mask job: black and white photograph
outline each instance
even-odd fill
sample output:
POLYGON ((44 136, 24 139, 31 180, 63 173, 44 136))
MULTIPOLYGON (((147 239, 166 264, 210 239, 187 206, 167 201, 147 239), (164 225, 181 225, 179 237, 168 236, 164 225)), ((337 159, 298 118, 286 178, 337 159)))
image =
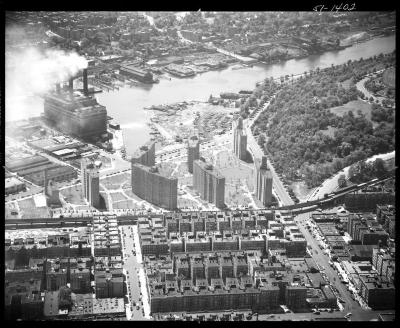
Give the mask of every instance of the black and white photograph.
POLYGON ((5 242, 4 295, 4 319, 10 321, 142 321, 150 325, 157 321, 347 321, 395 321, 395 208, 396 10, 361 11, 356 3, 325 4, 321 2, 301 11, 203 10, 179 11, 41 10, 5 10, 5 65, 2 121, 5 186, 4 237, 5 242))

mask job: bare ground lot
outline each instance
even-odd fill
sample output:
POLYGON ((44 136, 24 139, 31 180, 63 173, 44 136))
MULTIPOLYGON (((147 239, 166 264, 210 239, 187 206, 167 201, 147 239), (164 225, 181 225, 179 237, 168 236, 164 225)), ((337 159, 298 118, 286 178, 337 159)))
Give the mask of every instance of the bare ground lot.
POLYGON ((64 198, 65 201, 72 204, 79 205, 85 205, 86 203, 83 197, 82 190, 82 184, 74 186, 61 190, 60 193, 64 198))
POLYGON ((118 174, 101 179, 100 182, 106 188, 110 190, 114 189, 118 189, 122 187, 120 186, 128 181, 130 182, 131 177, 131 173, 123 172, 125 173, 118 174))

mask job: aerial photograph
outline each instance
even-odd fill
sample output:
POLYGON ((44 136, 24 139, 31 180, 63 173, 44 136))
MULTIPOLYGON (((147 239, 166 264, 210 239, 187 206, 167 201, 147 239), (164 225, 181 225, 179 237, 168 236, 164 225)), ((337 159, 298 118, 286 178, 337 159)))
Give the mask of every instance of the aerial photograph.
POLYGON ((396 11, 359 11, 349 4, 341 4, 333 10, 318 6, 307 11, 84 11, 5 11, 4 141, 5 206, 4 217, 5 262, 4 281, 4 319, 11 321, 278 321, 395 321, 395 133, 396 11))

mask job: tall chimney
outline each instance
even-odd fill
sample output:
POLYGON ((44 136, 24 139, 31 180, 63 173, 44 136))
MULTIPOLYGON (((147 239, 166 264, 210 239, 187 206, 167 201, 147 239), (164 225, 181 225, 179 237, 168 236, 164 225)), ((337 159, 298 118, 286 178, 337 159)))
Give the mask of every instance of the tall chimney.
POLYGON ((69 81, 69 89, 72 93, 73 89, 73 78, 70 78, 69 81))
POLYGON ((83 91, 85 96, 88 96, 88 82, 87 73, 87 69, 84 69, 83 72, 83 91))

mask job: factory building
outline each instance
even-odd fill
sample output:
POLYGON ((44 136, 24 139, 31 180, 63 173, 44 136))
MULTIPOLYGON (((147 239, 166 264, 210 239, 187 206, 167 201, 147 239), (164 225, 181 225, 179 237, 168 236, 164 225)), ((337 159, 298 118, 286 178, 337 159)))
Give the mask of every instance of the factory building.
POLYGON ((157 206, 172 210, 177 209, 177 184, 178 180, 175 178, 169 178, 160 174, 157 167, 150 167, 137 163, 132 163, 132 192, 136 194, 139 197, 157 206))
POLYGON ((81 171, 82 191, 84 196, 91 206, 96 207, 100 206, 99 178, 99 174, 98 170, 93 163, 88 160, 89 159, 84 158, 81 162, 81 171))
POLYGON ((6 178, 5 181, 5 195, 7 195, 17 193, 21 191, 25 191, 26 190, 26 186, 25 183, 12 176, 13 177, 6 178))
POLYGON ((155 164, 155 144, 154 142, 150 142, 147 144, 142 146, 132 155, 131 159, 131 163, 132 165, 136 163, 141 164, 147 166, 154 166, 155 164))
POLYGON ((96 99, 88 95, 87 74, 86 68, 83 72, 83 94, 74 92, 73 87, 73 78, 69 82, 69 90, 65 92, 60 90, 60 86, 57 85, 56 91, 48 94, 44 97, 44 116, 48 121, 62 132, 68 134, 84 139, 89 139, 98 138, 107 133, 107 112, 105 107, 98 104, 96 99))
POLYGON ((224 196, 225 198, 225 177, 222 176, 220 172, 215 169, 211 164, 207 164, 205 161, 200 159, 201 160, 195 160, 193 164, 193 186, 200 194, 201 198, 211 203, 215 204, 216 207, 221 208, 225 207, 224 196))
POLYGON ((193 163, 194 161, 199 159, 200 155, 199 150, 199 141, 197 137, 198 136, 193 136, 189 139, 188 146, 188 171, 191 173, 193 173, 193 163))
POLYGON ((146 83, 154 83, 154 81, 152 73, 143 70, 133 65, 124 65, 120 67, 120 74, 129 77, 133 78, 141 82, 146 83))
POLYGON ((234 152, 237 157, 241 160, 246 160, 247 158, 247 136, 243 128, 243 119, 244 118, 240 117, 237 122, 233 132, 234 138, 233 147, 234 145, 234 152))
POLYGON ((261 201, 264 206, 269 206, 272 201, 272 188, 273 180, 271 172, 267 165, 267 156, 262 156, 261 164, 257 159, 255 164, 256 166, 256 195, 257 199, 261 201))

